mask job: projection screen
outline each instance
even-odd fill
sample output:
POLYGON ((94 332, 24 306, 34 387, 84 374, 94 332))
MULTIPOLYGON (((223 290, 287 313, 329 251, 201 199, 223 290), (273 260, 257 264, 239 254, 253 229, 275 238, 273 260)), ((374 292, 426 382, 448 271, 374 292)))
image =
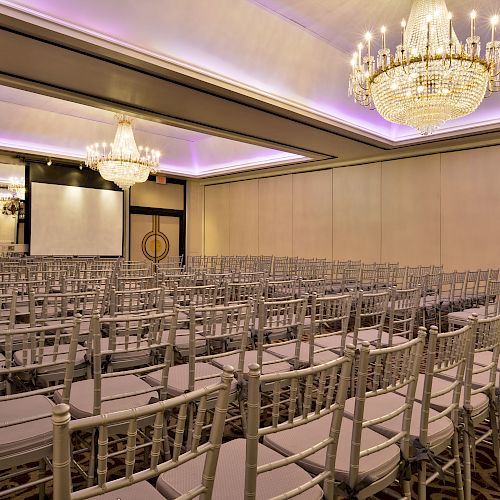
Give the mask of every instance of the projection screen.
POLYGON ((117 191, 40 183, 31 183, 31 232, 30 251, 31 255, 89 255, 116 256, 122 254, 123 211, 123 191, 117 191))

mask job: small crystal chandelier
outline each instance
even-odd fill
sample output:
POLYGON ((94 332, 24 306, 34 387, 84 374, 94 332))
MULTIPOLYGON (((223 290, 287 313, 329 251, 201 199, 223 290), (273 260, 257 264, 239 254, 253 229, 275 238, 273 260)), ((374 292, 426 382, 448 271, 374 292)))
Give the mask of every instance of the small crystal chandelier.
POLYGON ((103 178, 116 184, 122 189, 126 190, 136 183, 145 182, 150 174, 156 173, 159 166, 160 152, 147 148, 137 147, 133 134, 132 123, 132 118, 120 114, 115 115, 118 125, 113 144, 97 143, 87 148, 86 166, 99 171, 103 178))
POLYGON ((20 178, 15 177, 11 177, 8 182, 7 189, 11 192, 12 192, 14 196, 21 200, 25 200, 25 194, 26 192, 24 180, 20 178))
POLYGON ((381 27, 382 48, 378 50, 376 61, 372 51, 372 34, 365 34, 367 53, 363 55, 364 44, 360 43, 351 61, 352 69, 349 86, 349 95, 353 96, 356 103, 378 111, 382 117, 391 122, 416 128, 423 135, 429 135, 447 121, 465 116, 475 111, 487 94, 500 90, 500 41, 495 40, 495 31, 499 20, 497 15, 491 18, 491 41, 486 43, 485 56, 481 55, 481 39, 476 33, 476 11, 470 12, 470 35, 462 45, 454 32, 452 15, 447 9, 445 0, 413 0, 408 25, 404 19, 401 24, 401 41, 393 55, 386 46, 386 27, 381 27))

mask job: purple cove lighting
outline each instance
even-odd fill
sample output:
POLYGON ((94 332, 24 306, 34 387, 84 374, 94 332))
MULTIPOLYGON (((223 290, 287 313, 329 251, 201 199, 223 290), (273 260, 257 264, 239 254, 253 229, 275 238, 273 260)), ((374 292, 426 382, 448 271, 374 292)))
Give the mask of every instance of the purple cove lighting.
MULTIPOLYGON (((280 163, 287 163, 304 160, 305 157, 293 154, 289 154, 276 151, 274 155, 265 153, 273 150, 265 150, 260 154, 247 155, 245 158, 233 159, 223 163, 217 163, 200 165, 198 159, 198 155, 193 143, 191 149, 191 153, 192 164, 173 165, 168 163, 168 158, 164 158, 160 165, 159 170, 163 172, 167 172, 190 176, 202 175, 207 172, 214 172, 218 171, 222 172, 235 170, 246 168, 258 167, 280 163)), ((0 137, 0 148, 9 151, 37 154, 49 157, 57 157, 79 161, 84 161, 85 157, 79 149, 78 151, 58 148, 52 145, 43 144, 10 139, 0 137)))
MULTIPOLYGON (((219 31, 214 29, 221 17, 234 15, 230 11, 219 15, 215 10, 203 27, 196 16, 190 16, 189 4, 194 2, 172 0, 148 4, 148 10, 140 2, 127 9, 121 8, 118 0, 98 1, 13 0, 0 2, 46 20, 79 32, 122 47, 159 61, 176 61, 185 67, 211 76, 222 84, 231 83, 261 91, 262 96, 297 104, 297 109, 303 108, 303 112, 326 122, 392 142, 415 140, 419 142, 433 139, 423 139, 409 128, 394 125, 383 120, 376 112, 358 107, 348 99, 346 89, 349 68, 348 55, 343 52, 336 56, 328 53, 322 64, 327 69, 314 75, 313 82, 305 79, 294 87, 294 80, 301 76, 294 71, 297 55, 293 48, 282 54, 281 60, 287 60, 289 73, 273 64, 272 58, 259 65, 259 60, 267 56, 265 37, 255 38, 253 47, 233 45, 230 30, 221 37, 219 31), (332 85, 331 75, 337 75, 338 85, 332 85), (202 40, 209 42, 205 47, 195 43, 202 40), (222 43, 231 49, 223 52, 222 43), (263 69, 267 63, 267 73, 263 69), (187 37, 186 32, 193 36, 187 37)), ((433 136, 453 133, 458 126, 463 130, 481 126, 490 127, 500 122, 499 96, 495 96, 473 114, 450 123, 433 136)), ((304 30, 300 30, 291 23, 286 23, 262 8, 260 13, 243 2, 238 4, 244 17, 246 13, 262 21, 261 29, 280 28, 272 32, 282 45, 292 41, 291 30, 304 42, 304 30)), ((297 16, 299 24, 308 25, 313 23, 301 17, 299 1, 295 7, 285 0, 255 0, 254 4, 262 4, 293 19, 297 16)), ((200 12, 210 12, 201 10, 206 3, 200 2, 200 12)))

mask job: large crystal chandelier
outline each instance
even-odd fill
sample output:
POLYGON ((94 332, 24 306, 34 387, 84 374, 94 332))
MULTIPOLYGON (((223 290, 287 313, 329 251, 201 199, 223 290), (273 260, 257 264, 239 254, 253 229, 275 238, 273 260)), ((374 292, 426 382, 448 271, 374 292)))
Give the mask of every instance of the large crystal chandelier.
POLYGON ((86 165, 94 170, 98 170, 104 179, 114 182, 122 189, 126 190, 136 183, 145 182, 150 174, 156 173, 159 165, 160 152, 147 148, 137 147, 134 137, 131 118, 121 114, 116 115, 118 125, 113 144, 97 143, 87 147, 86 165))
POLYGON ((454 32, 452 15, 447 9, 445 0, 413 0, 409 20, 401 22, 401 41, 393 55, 386 45, 386 27, 381 28, 381 45, 376 58, 372 53, 372 34, 365 34, 365 44, 360 43, 351 61, 352 69, 348 93, 354 96, 355 102, 371 109, 375 108, 388 121, 417 128, 423 136, 430 134, 447 121, 465 116, 475 111, 487 93, 500 91, 500 41, 495 40, 495 32, 499 16, 491 17, 491 40, 486 43, 485 54, 481 54, 481 39, 476 33, 476 11, 470 13, 470 35, 462 45, 454 32))
POLYGON ((7 189, 12 192, 14 196, 21 200, 25 200, 25 194, 26 192, 24 179, 15 177, 11 177, 8 182, 7 189))

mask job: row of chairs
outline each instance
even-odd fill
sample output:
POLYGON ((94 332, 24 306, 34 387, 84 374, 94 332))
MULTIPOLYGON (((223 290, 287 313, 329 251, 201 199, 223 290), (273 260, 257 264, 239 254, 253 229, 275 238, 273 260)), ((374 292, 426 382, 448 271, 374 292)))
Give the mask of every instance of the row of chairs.
MULTIPOLYGON (((220 366, 228 356, 225 351, 231 350, 232 346, 240 346, 236 353, 240 360, 245 358, 248 352, 245 345, 252 306, 248 304, 236 306, 209 308, 197 308, 189 305, 189 340, 188 344, 189 360, 187 364, 174 366, 170 368, 169 377, 182 382, 176 386, 181 395, 183 390, 196 390, 196 383, 203 383, 218 376, 213 370, 196 375, 196 367, 201 365, 220 366), (206 350, 202 351, 201 356, 196 356, 200 338, 205 340, 206 350), (222 344, 222 352, 214 353, 213 344, 222 344), (174 375, 177 367, 180 374, 184 373, 184 378, 174 375), (228 317, 231 307, 240 307, 228 317), (232 328, 237 324, 241 325, 239 329, 232 328), (203 330, 199 331, 200 323, 203 330)), ((258 313, 256 323, 258 327, 256 360, 264 372, 272 365, 275 369, 280 363, 282 367, 290 363, 294 369, 298 369, 297 360, 300 349, 300 342, 305 324, 305 312, 309 301, 305 299, 293 299, 283 301, 259 302, 258 313), (262 348, 265 336, 268 340, 275 340, 280 337, 285 339, 284 346, 295 341, 295 350, 294 355, 287 358, 276 356, 275 360, 264 361, 264 352, 262 348)), ((129 318, 122 316, 111 321, 115 327, 102 328, 108 321, 104 318, 98 321, 96 327, 96 319, 94 318, 93 332, 94 346, 90 345, 89 354, 94 360, 94 382, 98 378, 103 365, 98 352, 102 341, 101 334, 107 330, 109 337, 107 349, 105 353, 106 363, 117 361, 123 364, 118 368, 129 368, 131 363, 130 354, 137 358, 145 357, 141 353, 168 349, 166 344, 161 344, 157 338, 157 346, 152 340, 153 332, 163 332, 164 328, 160 327, 153 329, 151 325, 155 318, 141 317, 137 315, 129 318), (147 323, 147 340, 145 343, 143 321, 147 323), (122 335, 115 335, 121 330, 122 335), (121 344, 116 340, 121 337, 121 344), (135 339, 131 334, 136 332, 135 339)), ((356 315, 359 319, 358 326, 354 328, 358 338, 352 337, 354 342, 359 339, 360 328, 363 328, 362 332, 368 332, 373 324, 373 320, 376 315, 371 314, 374 304, 384 303, 386 309, 388 301, 387 292, 379 292, 368 294, 361 293, 355 298, 357 302, 356 315), (361 316, 364 311, 371 311, 368 316, 362 318, 369 323, 367 328, 361 327, 361 316)), ((168 345, 172 347, 171 351, 164 360, 164 369, 171 361, 175 345, 180 352, 178 341, 179 332, 176 326, 177 320, 170 319, 170 334, 168 345)), ((344 311, 344 315, 332 317, 332 313, 320 313, 317 325, 327 327, 333 320, 338 319, 346 324, 345 318, 349 317, 349 313, 344 311)), ((340 354, 327 348, 322 352, 330 351, 332 357, 344 356, 347 336, 343 330, 340 354)), ((352 296, 347 294, 343 296, 330 298, 330 307, 336 300, 338 305, 352 300, 352 296)), ((92 393, 87 383, 86 389, 77 393, 81 397, 90 397, 88 393, 92 393)), ((238 365, 241 381, 245 376, 244 369, 240 361, 238 365)), ((311 296, 311 301, 318 300, 328 304, 327 298, 311 296)), ((95 408, 96 399, 94 396, 94 409, 97 416, 102 410, 102 406, 95 408)), ((55 346, 65 345, 58 338, 52 340, 55 346)), ((99 390, 94 390, 94 394, 102 394, 102 385, 98 382, 99 390)), ((146 394, 151 392, 151 385, 141 390, 146 394)), ((340 337, 336 332, 327 332, 326 335, 340 337)), ((307 361, 310 367, 318 364, 307 361)), ((250 338, 255 342, 255 336, 253 332, 250 338)), ((23 355, 21 359, 28 359, 28 355, 23 355)), ((41 352, 44 359, 44 350, 42 345, 41 352)), ((44 339, 49 330, 44 330, 44 339)), ((31 341, 31 349, 33 354, 33 340, 31 341)), ((54 359, 54 349, 50 355, 54 359)), ((317 310, 319 306, 315 305, 313 310, 317 310)), ((58 359, 56 346, 55 358, 58 359)), ((32 338, 35 331, 30 331, 32 338)), ((175 314, 180 313, 176 307, 175 314)), ((116 365, 111 372, 115 373, 116 365)), ((20 330, 15 330, 17 336, 20 330)), ((171 382, 170 387, 176 387, 171 382)), ((110 394, 109 399, 115 399, 110 394)), ((394 305, 397 300, 393 297, 394 305)), ((276 373, 276 369, 269 372, 276 373)), ((310 336, 316 341, 315 336, 310 336)), ((117 375, 111 375, 111 379, 117 375)), ((310 342, 309 346, 315 344, 310 342)), ((7 356, 7 360, 12 358, 7 356)))

